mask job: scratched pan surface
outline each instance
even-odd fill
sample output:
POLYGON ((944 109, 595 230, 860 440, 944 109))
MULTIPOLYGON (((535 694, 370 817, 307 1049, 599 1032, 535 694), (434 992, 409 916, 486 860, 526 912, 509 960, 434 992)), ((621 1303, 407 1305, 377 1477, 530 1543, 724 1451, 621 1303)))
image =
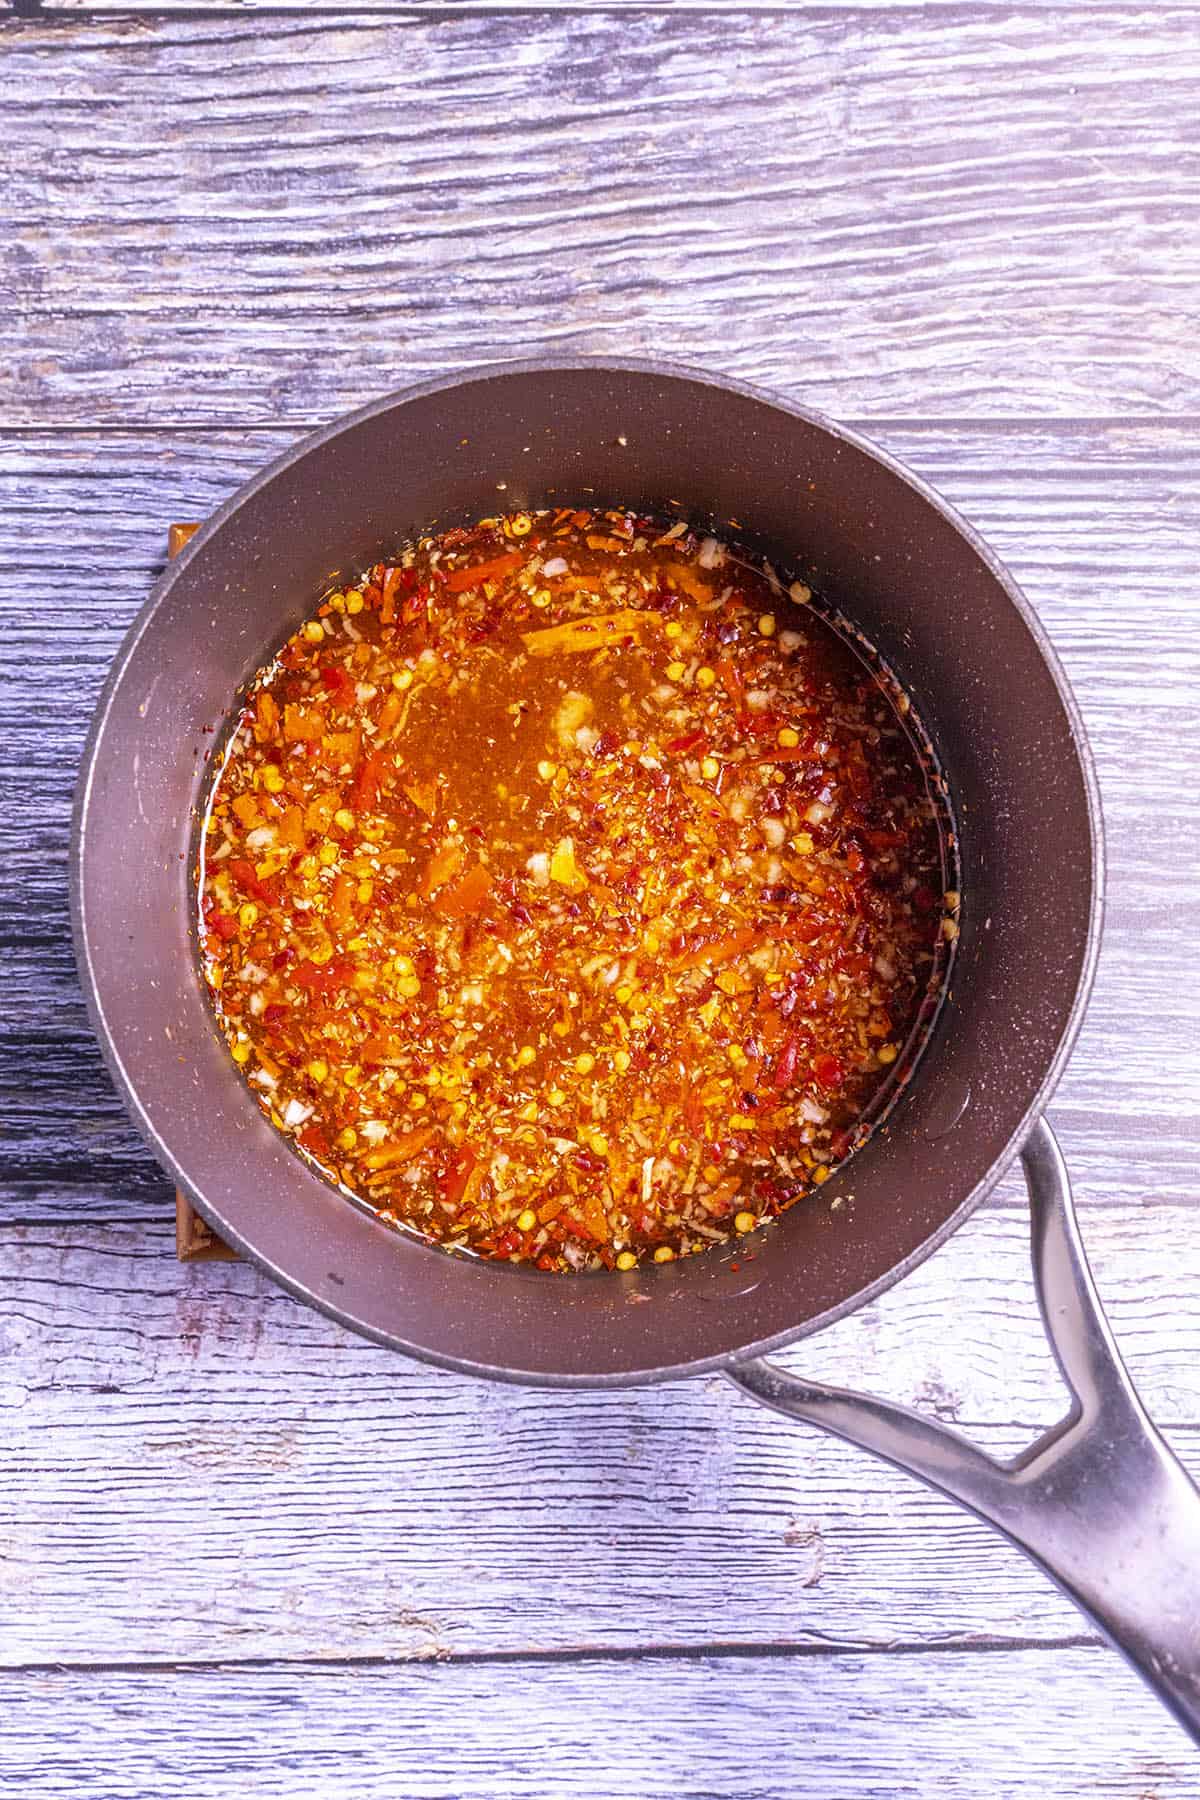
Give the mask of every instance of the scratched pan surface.
POLYGON ((1082 727, 1054 656, 1012 580, 976 536, 924 485, 850 432, 747 387, 660 365, 568 362, 501 367, 390 397, 307 440, 246 486, 207 524, 161 579, 119 653, 93 724, 77 791, 72 873, 76 949, 95 1027, 116 1082, 153 1151, 215 1229, 292 1291, 367 1335, 419 1356, 498 1378, 570 1384, 613 1384, 671 1377, 773 1347, 827 1324, 888 1286, 937 1246, 989 1190, 1047 1097, 1077 1030, 1097 950, 1101 877, 1099 805, 1082 727), (239 686, 297 623, 328 580, 371 561, 415 530, 464 522, 500 507, 572 502, 621 504, 739 522, 743 537, 804 575, 862 629, 907 686, 949 777, 960 842, 963 916, 951 992, 915 1080, 889 1122, 815 1198, 736 1247, 623 1276, 547 1277, 532 1270, 455 1258, 386 1229, 311 1172, 263 1118, 215 1030, 198 974, 191 931, 191 847, 209 750, 239 686))

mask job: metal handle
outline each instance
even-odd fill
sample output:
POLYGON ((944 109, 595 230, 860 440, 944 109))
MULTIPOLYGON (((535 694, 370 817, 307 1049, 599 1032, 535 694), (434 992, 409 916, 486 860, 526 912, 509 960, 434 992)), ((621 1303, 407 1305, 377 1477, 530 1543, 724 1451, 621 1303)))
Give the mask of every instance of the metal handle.
POLYGON ((758 1360, 730 1369, 730 1379, 760 1402, 871 1451, 951 1497, 993 1525, 1044 1569, 1132 1663, 1192 1737, 1200 1744, 1200 1494, 1147 1415, 1124 1366, 1099 1301, 1081 1241, 1062 1154, 1046 1122, 1037 1123, 1021 1154, 1031 1202, 1033 1270, 1046 1333, 1073 1400, 1068 1414, 1020 1455, 1005 1463, 987 1456, 961 1434, 901 1406, 804 1380, 758 1360))

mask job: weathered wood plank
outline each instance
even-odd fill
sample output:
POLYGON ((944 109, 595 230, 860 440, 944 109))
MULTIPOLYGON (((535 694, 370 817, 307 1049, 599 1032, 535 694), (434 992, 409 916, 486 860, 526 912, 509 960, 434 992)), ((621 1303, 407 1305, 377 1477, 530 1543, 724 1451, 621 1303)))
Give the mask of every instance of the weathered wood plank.
MULTIPOLYGON (((1138 1208, 1155 1200, 1194 1201, 1200 1129, 1200 1057, 1192 989, 1179 979, 1181 949, 1200 926, 1194 867, 1200 836, 1200 789, 1193 778, 1199 750, 1200 624, 1193 606, 1194 548, 1200 513, 1200 458, 1191 426, 964 427, 891 425, 876 434, 954 498, 1009 559, 1056 640, 1074 680, 1098 754, 1110 837, 1109 920, 1098 986, 1088 1022, 1055 1106, 1081 1191, 1089 1203, 1138 1208)), ((6 956, 3 1087, 8 1164, 0 1217, 163 1217, 170 1193, 123 1118, 87 1030, 69 948, 64 887, 70 788, 93 700, 122 633, 163 561, 163 525, 171 516, 207 514, 288 438, 261 432, 80 435, 54 441, 35 433, 0 440, 0 641, 6 677, 0 689, 0 727, 10 754, 0 777, 0 936, 6 956)))
POLYGON ((231 1793, 252 1792, 258 1800, 294 1800, 299 1793, 334 1800, 574 1800, 770 1800, 810 1794, 825 1800, 1047 1800, 1197 1800, 1200 1774, 1181 1732, 1112 1652, 1074 1648, 1054 1653, 755 1659, 719 1656, 629 1663, 598 1659, 569 1667, 519 1662, 511 1665, 148 1671, 83 1674, 54 1670, 0 1681, 0 1780, 49 1800, 227 1800, 231 1793))
MULTIPOLYGON (((1014 1550, 946 1502, 852 1449, 776 1418, 715 1377, 624 1393, 560 1393, 499 1387, 425 1369, 360 1341, 292 1301, 243 1264, 177 1265, 169 1229, 69 1227, 0 1234, 0 1490, 20 1497, 5 1533, 1 1584, 15 1608, 0 1645, 0 1663, 513 1653, 722 1642, 874 1645, 1057 1641, 1085 1632, 1083 1620, 1014 1550)), ((1066 1406, 1035 1316, 1024 1222, 1014 1213, 986 1211, 893 1294, 780 1359, 820 1379, 855 1382, 955 1420, 994 1453, 1012 1454, 1066 1406)), ((1086 1216, 1087 1239, 1118 1335, 1145 1396, 1191 1469, 1200 1474, 1200 1327, 1195 1310, 1195 1214, 1164 1206, 1138 1232, 1111 1210, 1086 1216)))
POLYGON ((7 148, 1 250, 13 356, 0 368, 0 422, 33 423, 192 419, 221 423, 326 417, 404 379, 548 349, 672 355, 804 389, 831 412, 925 416, 1200 412, 1198 158, 1190 123, 1200 111, 1196 9, 1016 7, 695 14, 650 11, 391 20, 383 15, 102 19, 75 33, 51 18, 7 26, 0 126, 7 148))
MULTIPOLYGON (((238 17, 249 11, 268 14, 319 13, 324 20, 359 13, 393 16, 457 17, 473 15, 661 11, 687 15, 736 12, 765 17, 791 13, 848 14, 911 11, 915 0, 41 0, 38 10, 44 17, 84 12, 87 16, 200 15, 238 17)), ((1014 0, 920 0, 924 9, 965 19, 981 12, 1012 12, 1014 0)), ((1020 0, 1021 11, 1097 12, 1097 0, 1020 0)), ((1186 15, 1193 8, 1182 4, 1174 9, 1186 15)))

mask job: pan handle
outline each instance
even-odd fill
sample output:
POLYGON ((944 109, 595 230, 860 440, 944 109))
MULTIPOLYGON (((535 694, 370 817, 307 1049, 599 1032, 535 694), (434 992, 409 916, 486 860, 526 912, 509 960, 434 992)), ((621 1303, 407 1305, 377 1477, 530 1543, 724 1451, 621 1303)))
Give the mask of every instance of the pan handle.
POLYGON ((991 1524, 1042 1568, 1125 1655, 1193 1739, 1200 1743, 1200 1495, 1148 1416, 1130 1380, 1101 1307, 1080 1237, 1064 1160, 1048 1124, 1038 1121, 1021 1154, 1031 1202, 1033 1269, 1045 1330, 1073 1399, 1068 1415, 1008 1463, 992 1459, 959 1433, 897 1404, 804 1380, 761 1360, 742 1363, 729 1370, 730 1379, 754 1398, 793 1419, 806 1421, 860 1446, 943 1492, 991 1524))

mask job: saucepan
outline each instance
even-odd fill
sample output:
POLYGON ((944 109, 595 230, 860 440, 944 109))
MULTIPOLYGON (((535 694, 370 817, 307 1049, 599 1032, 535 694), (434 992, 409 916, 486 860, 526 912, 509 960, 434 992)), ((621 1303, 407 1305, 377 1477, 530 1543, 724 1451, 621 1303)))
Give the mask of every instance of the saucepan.
POLYGON ((116 1083, 154 1153, 217 1232, 294 1294, 380 1344, 477 1376, 569 1387, 633 1385, 721 1368, 749 1396, 870 1450, 964 1503, 1036 1560, 1130 1659, 1188 1730, 1200 1739, 1200 1497, 1141 1407, 1106 1324, 1080 1243, 1065 1167, 1042 1113, 1079 1027, 1097 953, 1102 885, 1101 812, 1083 725, 1051 648, 1015 583, 979 537, 926 485, 860 437, 803 408, 735 382, 656 363, 565 360, 498 366, 405 390, 332 425, 277 460, 221 509, 163 576, 116 659, 87 744, 77 795, 72 867, 75 946, 95 1028, 116 1083), (813 1197, 749 1241, 670 1264, 573 1278, 449 1255, 389 1229, 322 1180, 265 1121, 217 1033, 198 974, 190 875, 207 762, 237 690, 333 580, 381 557, 412 531, 453 526, 506 506, 621 504, 712 522, 796 573, 839 608, 895 671, 924 722, 948 778, 961 858, 962 914, 952 987, 914 1078, 888 1123, 813 1197), (890 1403, 815 1384, 771 1364, 769 1354, 863 1305, 911 1271, 968 1217, 1019 1153, 1031 1195, 1033 1268, 1047 1332, 1072 1398, 1066 1416, 1019 1457, 1000 1464, 943 1425, 890 1403))

